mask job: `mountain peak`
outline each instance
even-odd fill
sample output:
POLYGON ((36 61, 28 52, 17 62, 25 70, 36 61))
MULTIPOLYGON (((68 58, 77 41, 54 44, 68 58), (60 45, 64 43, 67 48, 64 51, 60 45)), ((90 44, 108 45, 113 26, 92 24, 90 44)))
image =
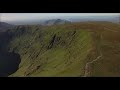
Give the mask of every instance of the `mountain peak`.
POLYGON ((55 25, 62 24, 69 23, 71 22, 66 20, 60 19, 53 19, 45 21, 44 25, 55 25))

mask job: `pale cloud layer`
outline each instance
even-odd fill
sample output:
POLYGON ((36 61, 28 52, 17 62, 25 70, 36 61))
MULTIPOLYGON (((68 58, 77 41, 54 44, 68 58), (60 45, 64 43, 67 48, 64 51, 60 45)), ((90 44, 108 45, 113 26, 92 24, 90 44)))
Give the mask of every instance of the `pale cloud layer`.
POLYGON ((30 20, 37 19, 35 20, 40 19, 49 19, 53 18, 68 17, 83 16, 89 16, 87 17, 92 16, 116 16, 120 14, 118 13, 0 13, 1 17, 0 15, 1 21, 17 21, 26 20, 30 20))

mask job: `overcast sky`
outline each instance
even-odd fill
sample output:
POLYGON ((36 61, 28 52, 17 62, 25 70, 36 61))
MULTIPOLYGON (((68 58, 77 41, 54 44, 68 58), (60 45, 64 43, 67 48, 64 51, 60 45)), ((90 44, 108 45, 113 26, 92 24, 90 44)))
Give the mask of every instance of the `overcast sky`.
POLYGON ((59 18, 64 17, 73 17, 78 16, 83 17, 98 16, 117 16, 120 14, 118 13, 0 13, 1 21, 15 21, 30 20, 45 19, 59 18))

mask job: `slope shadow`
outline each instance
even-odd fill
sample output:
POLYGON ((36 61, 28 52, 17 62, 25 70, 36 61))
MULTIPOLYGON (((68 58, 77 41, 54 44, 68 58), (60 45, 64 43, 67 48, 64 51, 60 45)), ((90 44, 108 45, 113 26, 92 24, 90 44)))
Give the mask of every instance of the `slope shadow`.
POLYGON ((8 48, 7 48, 11 39, 12 33, 11 35, 7 32, 0 32, 0 77, 7 77, 17 71, 19 67, 19 65, 21 61, 20 55, 19 54, 14 52, 15 51, 11 52, 8 52, 8 48))
POLYGON ((6 77, 12 74, 18 70, 20 62, 21 62, 21 59, 19 54, 12 52, 5 52, 3 53, 4 52, 0 53, 0 77, 6 77))

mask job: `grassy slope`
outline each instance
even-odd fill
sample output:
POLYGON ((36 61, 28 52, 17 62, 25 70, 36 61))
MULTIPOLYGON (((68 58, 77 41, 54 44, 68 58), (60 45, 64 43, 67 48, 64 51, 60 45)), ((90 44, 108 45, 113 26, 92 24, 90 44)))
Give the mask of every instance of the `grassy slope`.
POLYGON ((74 28, 69 29, 69 30, 63 25, 59 26, 61 27, 57 26, 44 28, 42 29, 37 27, 33 27, 29 28, 29 32, 25 31, 28 29, 22 32, 28 32, 25 34, 17 35, 18 31, 20 33, 21 28, 17 29, 17 31, 13 30, 15 38, 11 42, 10 51, 14 50, 20 54, 22 59, 20 64, 19 69, 15 74, 11 75, 12 76, 79 76, 84 75, 84 67, 87 59, 86 58, 90 51, 93 46, 92 43, 92 33, 87 31, 81 30, 79 28, 75 30, 74 28), (53 39, 54 35, 55 37, 54 42, 53 39), (53 45, 52 46, 51 41, 53 41, 53 45))
POLYGON ((100 56, 100 52, 102 55, 102 57, 98 60, 97 61, 92 63, 90 66, 90 72, 91 72, 89 76, 103 77, 107 77, 109 76, 113 77, 118 76, 116 77, 120 76, 120 25, 118 24, 111 23, 105 22, 91 22, 87 24, 85 22, 84 24, 82 23, 81 27, 84 28, 91 28, 91 31, 93 31, 96 33, 93 37, 97 36, 99 38, 92 38, 97 42, 96 44, 99 54, 98 56, 100 56), (83 26, 88 25, 85 27, 83 26), (94 31, 95 29, 97 31, 94 31))
POLYGON ((102 55, 102 58, 96 62, 95 61, 92 65, 92 69, 91 73, 92 72, 91 76, 101 76, 105 77, 109 76, 113 77, 116 76, 120 76, 120 25, 109 24, 104 27, 108 27, 104 29, 100 35, 102 37, 99 41, 100 43, 100 47, 102 55), (108 28, 110 29, 107 29, 108 28))
POLYGON ((119 76, 120 74, 119 70, 120 51, 120 26, 116 24, 105 22, 90 22, 86 23, 79 23, 64 25, 52 26, 43 28, 39 26, 27 26, 19 28, 16 29, 8 32, 14 32, 14 37, 11 42, 10 46, 10 51, 14 50, 20 54, 22 59, 20 64, 19 66, 19 70, 11 76, 83 76, 85 71, 84 69, 87 62, 89 62, 95 59, 102 53, 102 58, 101 58, 95 62, 93 62, 90 66, 90 76, 119 76))

